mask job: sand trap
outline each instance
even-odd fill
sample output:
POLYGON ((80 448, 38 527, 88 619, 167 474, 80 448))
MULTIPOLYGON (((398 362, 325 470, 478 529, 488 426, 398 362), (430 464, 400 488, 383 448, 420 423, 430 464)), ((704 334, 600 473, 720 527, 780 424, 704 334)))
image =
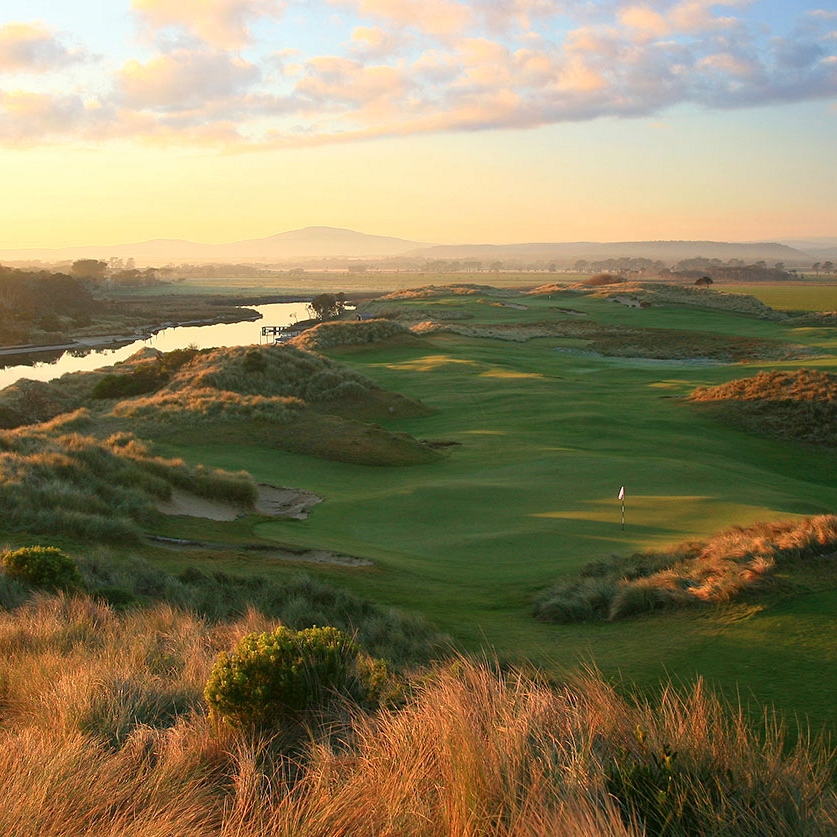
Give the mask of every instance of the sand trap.
MULTIPOLYGON (((256 512, 267 516, 297 519, 306 519, 312 506, 322 501, 322 498, 310 492, 289 488, 281 488, 265 484, 258 484, 259 493, 254 507, 256 512)), ((177 488, 173 488, 170 499, 165 501, 159 501, 157 505, 158 510, 167 515, 178 515, 205 518, 217 521, 233 521, 250 510, 230 503, 212 500, 198 496, 177 488)))

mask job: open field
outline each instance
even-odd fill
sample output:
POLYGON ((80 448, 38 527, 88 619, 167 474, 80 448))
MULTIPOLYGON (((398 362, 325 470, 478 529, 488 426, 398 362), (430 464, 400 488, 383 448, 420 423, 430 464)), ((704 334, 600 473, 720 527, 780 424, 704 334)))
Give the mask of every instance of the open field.
MULTIPOLYGON (((371 567, 310 566, 305 571, 382 604, 421 614, 467 651, 486 650, 504 660, 530 660, 556 673, 593 659, 603 672, 652 690, 666 675, 690 682, 698 673, 746 702, 752 698, 837 730, 837 713, 831 697, 837 687, 837 648, 830 635, 837 604, 837 571, 827 562, 783 574, 785 586, 768 598, 688 613, 664 613, 616 622, 547 625, 533 619, 533 596, 591 562, 709 536, 729 526, 832 513, 837 509, 837 476, 831 449, 763 437, 723 424, 693 408, 686 398, 697 386, 715 386, 765 370, 837 369, 837 332, 832 328, 798 328, 791 319, 762 319, 719 309, 662 304, 643 309, 572 292, 516 297, 490 292, 450 295, 380 302, 405 323, 430 320, 471 333, 430 329, 410 338, 366 345, 332 346, 321 351, 384 388, 426 405, 431 414, 375 418, 386 430, 445 445, 448 456, 421 464, 392 467, 365 466, 286 451, 235 423, 216 430, 148 426, 138 433, 156 438, 155 454, 181 457, 188 463, 249 472, 257 482, 305 489, 325 498, 305 520, 269 520, 253 513, 230 523, 173 517, 155 525, 155 534, 239 544, 252 541, 336 551, 375 562, 371 567), (748 363, 726 363, 720 350, 739 341, 748 363), (619 486, 626 485, 626 525, 620 527, 619 486), (595 343, 606 332, 608 355, 595 343)), ((146 545, 142 554, 167 569, 203 568, 286 578, 294 569, 257 551, 172 551, 146 545)), ((812 310, 808 296, 799 309, 812 310)))

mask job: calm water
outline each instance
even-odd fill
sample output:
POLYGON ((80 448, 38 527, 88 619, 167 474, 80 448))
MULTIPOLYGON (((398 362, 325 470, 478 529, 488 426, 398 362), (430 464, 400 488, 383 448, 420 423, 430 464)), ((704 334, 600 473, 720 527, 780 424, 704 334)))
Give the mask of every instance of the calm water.
POLYGON ((51 362, 37 362, 33 365, 24 363, 25 356, 11 356, 0 358, 0 362, 8 365, 0 370, 0 389, 9 386, 21 378, 43 381, 50 381, 66 373, 92 370, 122 361, 144 347, 151 347, 163 352, 194 345, 200 348, 227 347, 272 342, 271 337, 261 338, 261 327, 266 326, 280 326, 307 319, 309 315, 306 303, 295 302, 246 307, 256 311, 262 315, 261 320, 226 324, 175 327, 163 330, 145 340, 141 339, 119 348, 102 348, 92 349, 83 356, 74 355, 71 350, 64 352, 58 359, 51 362))

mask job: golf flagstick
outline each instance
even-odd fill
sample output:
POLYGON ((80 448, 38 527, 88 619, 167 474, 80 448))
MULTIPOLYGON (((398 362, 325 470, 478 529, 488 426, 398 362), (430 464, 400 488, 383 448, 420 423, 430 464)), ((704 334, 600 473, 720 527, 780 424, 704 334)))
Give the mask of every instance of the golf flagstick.
POLYGON ((625 517, 625 488, 623 484, 619 491, 618 498, 621 502, 621 527, 624 531, 625 517))

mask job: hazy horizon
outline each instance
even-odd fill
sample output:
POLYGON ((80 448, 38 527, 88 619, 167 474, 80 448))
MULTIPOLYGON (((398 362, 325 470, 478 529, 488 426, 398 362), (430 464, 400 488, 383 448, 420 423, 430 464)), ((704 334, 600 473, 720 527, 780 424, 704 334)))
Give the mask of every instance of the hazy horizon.
POLYGON ((167 238, 219 245, 318 225, 436 244, 658 240, 779 241, 836 236, 837 11, 832 0, 779 4, 769 0, 617 0, 607 3, 543 0, 285 0, 114 0, 103 10, 80 0, 6 0, 0 24, 0 174, 6 199, 0 212, 0 250, 119 244, 167 238))

